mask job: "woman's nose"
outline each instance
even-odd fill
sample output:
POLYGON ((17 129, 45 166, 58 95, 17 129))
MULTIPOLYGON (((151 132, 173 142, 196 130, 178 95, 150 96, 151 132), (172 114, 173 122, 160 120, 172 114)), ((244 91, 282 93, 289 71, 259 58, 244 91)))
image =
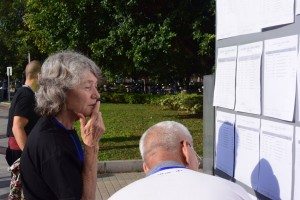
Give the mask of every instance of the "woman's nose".
POLYGON ((100 98, 100 94, 97 89, 96 87, 94 91, 94 92, 92 96, 92 97, 96 99, 100 98))

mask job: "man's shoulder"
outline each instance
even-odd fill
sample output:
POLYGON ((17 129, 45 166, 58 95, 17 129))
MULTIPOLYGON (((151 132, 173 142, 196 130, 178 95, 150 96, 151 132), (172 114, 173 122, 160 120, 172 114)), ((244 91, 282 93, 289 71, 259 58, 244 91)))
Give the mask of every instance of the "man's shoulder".
POLYGON ((16 92, 14 95, 13 100, 16 100, 22 98, 34 98, 34 93, 30 88, 24 87, 20 87, 16 92))
POLYGON ((18 93, 25 95, 32 96, 33 95, 34 97, 34 92, 28 87, 21 87, 15 92, 18 93))
POLYGON ((156 173, 145 178, 139 180, 132 183, 120 190, 112 196, 111 200, 122 199, 142 199, 143 195, 149 197, 148 199, 191 199, 200 199, 200 198, 212 200, 218 199, 222 199, 222 197, 226 197, 228 199, 235 199, 239 197, 239 199, 248 199, 246 191, 236 184, 218 177, 213 176, 187 169, 171 169, 156 173))

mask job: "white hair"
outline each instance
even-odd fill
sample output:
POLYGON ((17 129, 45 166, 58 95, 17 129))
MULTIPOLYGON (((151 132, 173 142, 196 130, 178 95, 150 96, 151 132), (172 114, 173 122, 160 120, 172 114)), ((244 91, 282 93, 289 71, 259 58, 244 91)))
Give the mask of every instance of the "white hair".
POLYGON ((158 147, 160 147, 171 152, 175 150, 178 145, 180 145, 180 142, 182 138, 189 138, 191 142, 193 141, 191 135, 189 131, 185 126, 180 123, 173 121, 162 121, 152 126, 147 130, 144 132, 140 140, 139 145, 140 153, 142 157, 143 161, 144 160, 147 153, 154 149, 158 147), (145 145, 149 143, 149 138, 151 138, 151 145, 145 145), (154 136, 156 138, 150 137, 154 135, 154 136))

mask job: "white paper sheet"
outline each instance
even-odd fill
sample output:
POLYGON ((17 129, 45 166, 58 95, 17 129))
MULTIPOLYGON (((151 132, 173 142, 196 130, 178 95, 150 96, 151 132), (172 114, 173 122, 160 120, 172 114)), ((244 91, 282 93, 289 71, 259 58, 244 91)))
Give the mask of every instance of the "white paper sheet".
POLYGON ((217 24, 216 33, 217 31, 216 36, 218 40, 221 39, 230 37, 238 35, 237 34, 237 29, 238 31, 237 24, 237 19, 236 8, 237 10, 236 4, 237 0, 217 0, 216 3, 216 8, 217 12, 216 15, 217 21, 216 19, 217 24))
POLYGON ((254 200, 258 200, 257 197, 249 193, 248 194, 250 198, 250 199, 254 200))
POLYGON ((300 0, 296 0, 295 4, 296 6, 295 5, 296 9, 295 7, 296 15, 299 15, 300 13, 300 0))
POLYGON ((240 115, 236 115, 236 121, 235 144, 235 153, 236 151, 235 158, 235 179, 247 185, 257 191, 258 176, 258 172, 259 154, 259 145, 260 123, 260 119, 258 118, 244 116, 240 115))
POLYGON ((292 181, 292 155, 293 141, 294 127, 291 125, 265 120, 261 120, 260 150, 260 166, 258 187, 258 191, 264 195, 272 199, 291 199, 292 181))
MULTIPOLYGON (((261 19, 262 13, 261 14, 262 8, 261 0, 237 0, 236 3, 237 19, 236 17, 237 23, 237 35, 240 35, 253 33, 260 32, 262 29, 262 23, 261 19)), ((229 25, 230 26, 230 22, 227 22, 229 25)))
POLYGON ((239 46, 238 47, 237 69, 236 82, 236 103, 235 110, 245 112, 256 114, 261 114, 261 85, 260 81, 261 77, 260 75, 261 73, 260 68, 261 70, 261 59, 263 47, 263 41, 239 46))
POLYGON ((262 3, 263 14, 262 18, 263 20, 262 27, 264 28, 279 25, 291 23, 293 23, 295 15, 294 14, 294 0, 263 0, 262 3))
POLYGON ((298 39, 298 35, 291 36, 268 40, 265 41, 264 58, 264 82, 263 99, 264 97, 263 106, 263 114, 267 116, 289 121, 292 121, 294 116, 294 112, 296 89, 296 73, 297 59, 298 39))
POLYGON ((295 173, 294 191, 294 199, 296 200, 300 199, 300 189, 299 191, 300 185, 300 127, 296 127, 295 140, 295 173))
POLYGON ((246 0, 217 0, 216 4, 217 10, 217 40, 221 39, 235 36, 240 35, 253 33, 261 31, 261 0, 250 0, 252 1, 246 0))
POLYGON ((217 111, 216 116, 216 142, 215 140, 216 148, 215 146, 216 151, 215 168, 219 169, 224 172, 230 176, 233 176, 234 156, 234 132, 235 114, 228 113, 220 111, 217 111))
MULTIPOLYGON (((298 52, 297 67, 296 66, 297 79, 296 77, 297 81, 297 103, 296 101, 297 105, 296 108, 297 116, 296 114, 297 118, 294 120, 300 121, 300 52, 298 52)), ((300 46, 300 45, 299 43, 298 50, 300 46)))
POLYGON ((214 94, 214 100, 213 105, 222 107, 232 109, 234 108, 235 100, 235 80, 236 62, 237 50, 237 46, 230 46, 232 47, 219 48, 218 51, 216 75, 214 94))

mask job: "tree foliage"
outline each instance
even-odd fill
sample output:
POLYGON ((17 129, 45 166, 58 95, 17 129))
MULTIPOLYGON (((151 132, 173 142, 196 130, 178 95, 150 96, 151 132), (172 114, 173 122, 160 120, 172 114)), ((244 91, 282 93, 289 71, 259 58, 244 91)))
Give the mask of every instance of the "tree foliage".
POLYGON ((26 62, 27 51, 31 53, 32 57, 42 60, 48 55, 54 52, 68 49, 78 51, 89 56, 97 62, 106 76, 114 77, 116 75, 123 77, 144 78, 167 82, 189 80, 192 74, 202 75, 210 72, 214 61, 214 14, 215 6, 213 0, 146 0, 51 0, 47 1, 41 0, 24 0, 22 1, 0 1, 0 8, 0 58, 2 66, 12 65, 21 68, 26 62))
POLYGON ((24 67, 27 62, 27 58, 29 51, 32 55, 33 59, 41 57, 41 54, 27 33, 28 29, 25 24, 23 18, 25 14, 25 5, 23 1, 9 1, 5 0, 0 2, 0 76, 5 77, 6 71, 6 67, 13 66, 13 76, 21 78, 21 76, 24 70, 24 67))
POLYGON ((2 1, 0 5, 0 57, 2 66, 0 72, 1 76, 5 76, 6 71, 6 67, 13 65, 17 65, 20 60, 22 48, 18 45, 22 42, 19 39, 19 34, 18 30, 23 29, 22 16, 24 12, 24 8, 22 3, 10 1, 2 1))

